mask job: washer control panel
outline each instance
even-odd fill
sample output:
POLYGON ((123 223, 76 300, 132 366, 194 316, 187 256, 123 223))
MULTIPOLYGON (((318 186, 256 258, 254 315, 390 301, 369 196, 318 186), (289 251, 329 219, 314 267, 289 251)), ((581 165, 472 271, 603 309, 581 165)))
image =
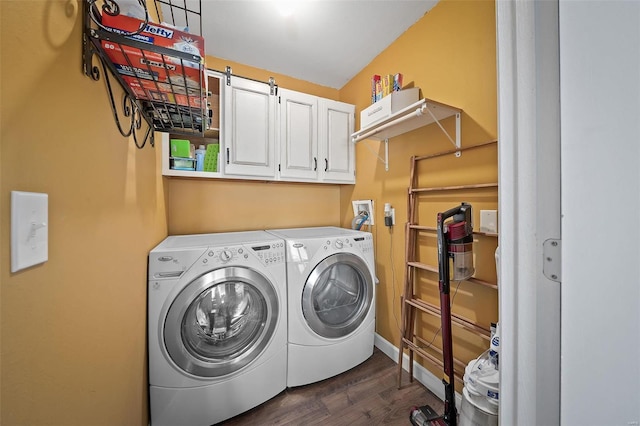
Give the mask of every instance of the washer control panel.
POLYGON ((284 241, 280 241, 272 243, 261 245, 256 245, 249 247, 254 253, 265 265, 270 266, 270 265, 283 263, 286 261, 285 250, 285 245, 284 241))
POLYGON ((242 245, 212 248, 208 249, 207 254, 200 259, 203 264, 211 264, 217 266, 223 266, 227 264, 242 264, 246 262, 251 258, 257 258, 262 264, 269 266, 285 262, 285 251, 284 242, 280 241, 269 243, 263 243, 252 245, 242 245))

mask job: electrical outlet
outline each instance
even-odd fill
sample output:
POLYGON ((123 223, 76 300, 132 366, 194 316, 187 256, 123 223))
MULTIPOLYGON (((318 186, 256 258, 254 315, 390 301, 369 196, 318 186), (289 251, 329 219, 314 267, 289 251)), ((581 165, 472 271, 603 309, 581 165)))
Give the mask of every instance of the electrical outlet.
POLYGON ((352 204, 354 217, 358 216, 359 212, 366 211, 369 218, 363 223, 366 225, 375 225, 374 218, 374 200, 357 200, 352 202, 352 204))
POLYGON ((391 224, 394 225, 395 225, 395 208, 391 208, 390 210, 391 224))
POLYGON ((395 209, 391 207, 391 203, 385 203, 384 209, 384 213, 385 225, 389 227, 394 226, 395 224, 395 209))

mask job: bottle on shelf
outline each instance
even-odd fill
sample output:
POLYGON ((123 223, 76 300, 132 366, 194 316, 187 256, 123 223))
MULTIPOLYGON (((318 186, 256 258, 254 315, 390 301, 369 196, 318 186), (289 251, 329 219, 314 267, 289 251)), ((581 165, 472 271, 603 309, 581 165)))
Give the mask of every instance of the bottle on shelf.
POLYGON ((204 169, 204 162, 205 158, 206 150, 204 145, 199 145, 198 149, 195 150, 196 164, 196 171, 203 171, 204 169))

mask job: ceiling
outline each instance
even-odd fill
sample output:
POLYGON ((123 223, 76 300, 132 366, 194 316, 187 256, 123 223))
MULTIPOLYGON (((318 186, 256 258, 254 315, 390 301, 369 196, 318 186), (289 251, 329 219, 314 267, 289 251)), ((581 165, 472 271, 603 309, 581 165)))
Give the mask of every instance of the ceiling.
MULTIPOLYGON (((267 0, 201 0, 202 23, 206 54, 337 89, 342 87, 436 4, 438 0, 299 0, 289 1, 267 0), (283 17, 284 9, 288 9, 291 14, 283 17)), ((187 0, 188 8, 197 10, 197 0, 187 0)), ((184 18, 176 14, 175 23, 179 26, 184 18)), ((173 4, 183 4, 181 0, 173 0, 173 4)), ((194 26, 194 20, 190 17, 190 27, 194 26)), ((169 16, 165 9, 164 16, 169 16)))

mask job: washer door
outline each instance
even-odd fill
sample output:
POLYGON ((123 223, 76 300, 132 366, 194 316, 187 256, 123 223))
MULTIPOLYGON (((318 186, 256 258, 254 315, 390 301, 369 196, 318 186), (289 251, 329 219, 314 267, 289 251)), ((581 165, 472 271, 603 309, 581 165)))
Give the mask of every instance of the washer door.
POLYGON ((276 292, 270 281, 257 271, 241 267, 227 267, 212 271, 192 281, 177 297, 169 309, 164 326, 164 339, 167 350, 173 361, 184 371, 202 377, 213 377, 222 376, 238 370, 249 364, 261 354, 271 340, 277 323, 279 306, 276 292))
POLYGON ((374 285, 372 278, 366 263, 360 257, 349 253, 340 253, 329 256, 317 265, 309 276, 304 286, 302 298, 302 306, 303 314, 308 324, 314 332, 323 337, 330 338, 338 338, 348 335, 361 325, 370 309, 373 297, 374 285))

